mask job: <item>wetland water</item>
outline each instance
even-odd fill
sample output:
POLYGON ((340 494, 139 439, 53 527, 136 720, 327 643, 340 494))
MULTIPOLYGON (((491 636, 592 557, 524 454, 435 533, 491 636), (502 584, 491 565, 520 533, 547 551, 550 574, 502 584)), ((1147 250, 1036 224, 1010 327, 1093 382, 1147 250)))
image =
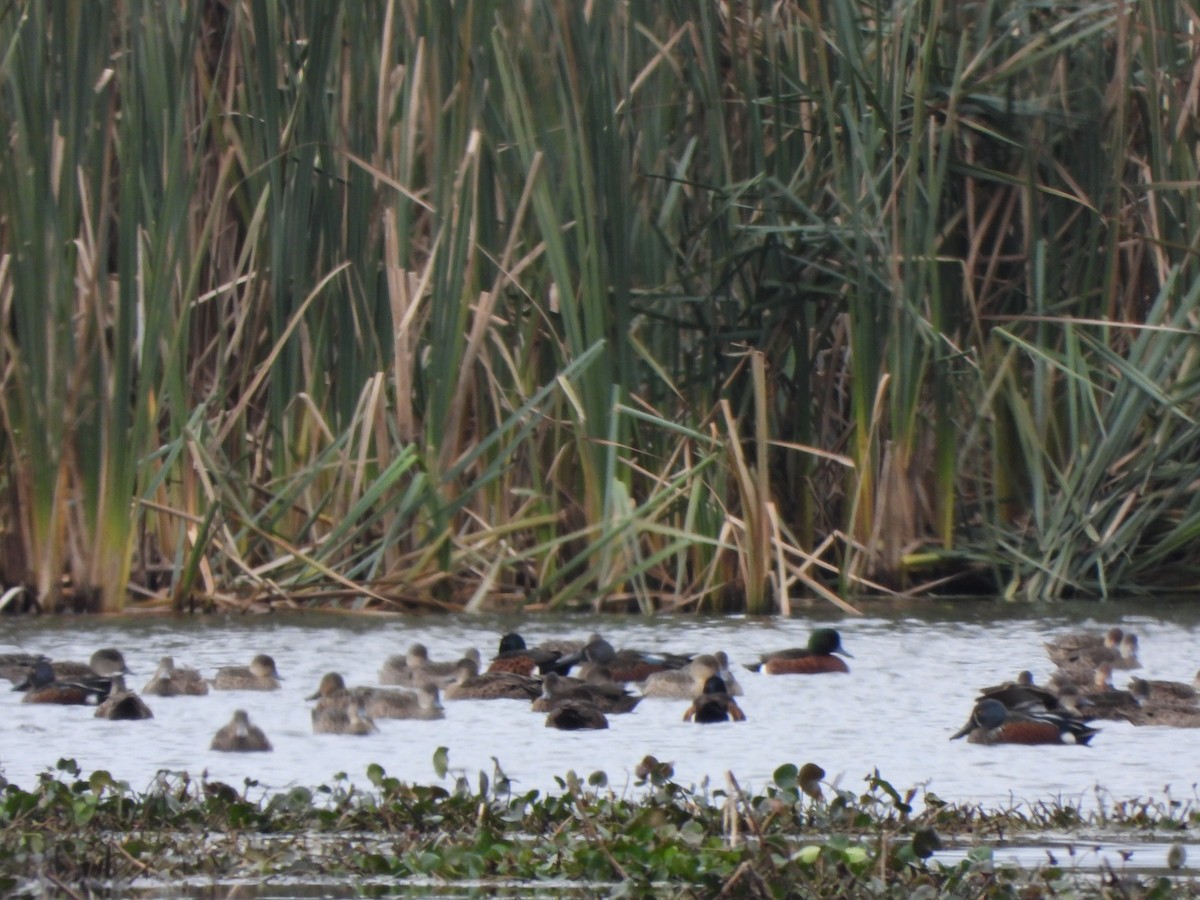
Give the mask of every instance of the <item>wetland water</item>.
POLYGON ((1139 633, 1143 676, 1191 681, 1200 663, 1197 639, 1200 617, 1192 607, 1092 606, 1053 616, 1023 615, 1006 607, 971 602, 890 617, 761 619, 731 618, 444 618, 388 619, 322 615, 153 619, 8 619, 0 648, 42 652, 56 659, 86 659, 98 646, 120 647, 140 689, 164 654, 211 675, 219 665, 245 665, 256 652, 272 654, 285 681, 281 690, 271 693, 214 691, 202 698, 147 698, 156 718, 141 723, 95 720, 92 708, 21 704, 22 693, 0 690, 5 725, 0 750, 0 774, 26 789, 61 758, 75 758, 84 773, 103 768, 138 791, 149 787, 160 770, 202 775, 240 787, 247 777, 269 790, 330 783, 337 773, 367 788, 366 767, 377 762, 393 777, 426 785, 439 782, 431 761, 438 746, 448 747, 451 774, 493 774, 495 759, 519 790, 558 791, 556 776, 604 770, 614 791, 634 790, 632 769, 646 753, 674 762, 677 782, 722 787, 728 769, 747 791, 763 790, 780 764, 816 762, 838 786, 860 793, 874 768, 900 791, 917 786, 945 800, 993 807, 1050 800, 1081 803, 1088 810, 1132 798, 1196 800, 1198 730, 1141 728, 1105 721, 1090 747, 982 747, 947 739, 968 717, 976 689, 1008 679, 1029 667, 1040 684, 1052 671, 1041 642, 1063 631, 1118 623, 1139 633), (534 641, 602 632, 614 645, 695 653, 726 649, 743 688, 747 722, 702 726, 682 722, 685 701, 646 699, 632 714, 612 717, 609 731, 557 733, 520 701, 449 701, 441 722, 379 720, 380 734, 362 738, 312 734, 307 697, 326 671, 339 671, 350 684, 375 684, 384 659, 421 640, 436 660, 458 656, 471 645, 490 658, 501 632, 515 629, 534 641), (851 675, 765 676, 743 669, 763 651, 804 644, 813 626, 837 626, 851 658, 851 675), (223 754, 208 750, 212 734, 241 706, 266 732, 276 748, 271 754, 223 754))

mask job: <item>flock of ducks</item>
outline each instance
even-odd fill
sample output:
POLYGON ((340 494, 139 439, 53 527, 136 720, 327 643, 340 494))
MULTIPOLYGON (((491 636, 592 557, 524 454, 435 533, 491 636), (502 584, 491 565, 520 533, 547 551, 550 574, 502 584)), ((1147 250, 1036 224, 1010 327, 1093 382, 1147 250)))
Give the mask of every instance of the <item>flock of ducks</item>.
MULTIPOLYGON (((585 641, 549 641, 531 647, 516 633, 505 634, 485 671, 479 651, 470 650, 459 660, 434 661, 423 644, 413 644, 406 654, 387 658, 378 674, 380 686, 349 686, 338 672, 326 673, 310 697, 314 733, 365 735, 378 731, 375 719, 443 719, 445 701, 512 699, 528 702, 534 712, 545 714, 545 726, 566 730, 607 729, 608 716, 629 713, 645 698, 689 700, 683 720, 703 724, 747 719, 736 699, 742 692, 724 652, 685 655, 616 648, 597 634, 585 641)), ((951 737, 978 744, 1087 744, 1097 732, 1093 720, 1118 719, 1137 725, 1200 727, 1200 672, 1194 684, 1133 678, 1125 690, 1113 687, 1113 671, 1139 668, 1136 636, 1116 627, 1103 634, 1077 633, 1066 635, 1044 645, 1056 668, 1047 685, 1037 686, 1028 670, 1013 681, 980 690, 968 722, 951 737)), ((152 713, 142 698, 127 687, 128 668, 118 649, 98 649, 87 663, 65 662, 25 653, 0 654, 0 676, 9 678, 27 703, 96 704, 95 716, 112 719, 151 719, 152 713)), ((162 697, 200 696, 211 691, 274 691, 282 686, 273 658, 261 653, 246 666, 219 668, 211 679, 164 656, 141 694, 162 697)), ((849 673, 838 631, 821 627, 812 632, 807 646, 767 653, 746 669, 771 675, 849 673)), ((212 739, 211 750, 234 752, 269 751, 272 743, 241 708, 212 739)))
MULTIPOLYGON (((736 699, 742 692, 725 653, 685 655, 616 648, 597 634, 584 641, 552 641, 529 647, 518 633, 505 634, 484 672, 481 655, 473 649, 457 660, 434 661, 423 644, 413 644, 406 654, 387 658, 379 673, 379 686, 349 686, 338 672, 327 673, 309 698, 314 733, 365 735, 378 731, 375 719, 439 719, 445 716, 442 701, 514 699, 528 702, 534 712, 545 714, 545 726, 565 730, 607 729, 609 715, 629 713, 645 698, 689 700, 683 720, 703 724, 747 719, 736 699)), ((95 652, 88 663, 53 661, 45 656, 23 653, 0 654, 0 677, 7 677, 24 696, 23 702, 66 705, 96 704, 96 717, 112 719, 144 719, 154 717, 142 697, 128 688, 125 678, 131 674, 119 649, 105 648, 95 652)), ((272 691, 281 688, 281 678, 271 657, 260 653, 246 666, 220 668, 211 679, 164 656, 141 695, 164 697, 201 696, 213 691, 272 691)), ((768 653, 746 668, 774 675, 849 672, 838 631, 825 627, 813 631, 807 646, 768 653)), ((226 752, 270 752, 270 740, 240 708, 212 739, 211 749, 226 752)))
POLYGON ((1200 671, 1192 684, 1132 677, 1126 689, 1114 688, 1113 671, 1139 669, 1137 636, 1116 626, 1101 634, 1085 632, 1064 635, 1043 645, 1056 668, 1045 686, 1035 685, 1030 671, 1022 671, 1016 680, 980 690, 968 722, 950 739, 966 737, 969 742, 983 744, 1029 744, 1088 743, 1098 730, 1089 723, 1096 720, 1124 720, 1136 726, 1200 727, 1200 671))

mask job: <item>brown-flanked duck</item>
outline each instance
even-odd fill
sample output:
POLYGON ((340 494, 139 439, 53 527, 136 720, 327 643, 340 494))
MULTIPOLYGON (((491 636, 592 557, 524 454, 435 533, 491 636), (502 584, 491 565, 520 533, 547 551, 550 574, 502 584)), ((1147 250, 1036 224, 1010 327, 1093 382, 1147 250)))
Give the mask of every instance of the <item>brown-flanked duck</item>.
POLYGON ((506 699, 533 700, 542 693, 542 683, 537 679, 509 672, 500 672, 480 674, 476 665, 471 659, 459 660, 456 680, 446 687, 443 694, 446 700, 485 699, 506 699))
POLYGON ((254 657, 248 667, 236 666, 219 668, 212 682, 212 688, 219 690, 247 690, 266 691, 279 689, 282 678, 277 671, 275 662, 270 655, 260 654, 254 657))

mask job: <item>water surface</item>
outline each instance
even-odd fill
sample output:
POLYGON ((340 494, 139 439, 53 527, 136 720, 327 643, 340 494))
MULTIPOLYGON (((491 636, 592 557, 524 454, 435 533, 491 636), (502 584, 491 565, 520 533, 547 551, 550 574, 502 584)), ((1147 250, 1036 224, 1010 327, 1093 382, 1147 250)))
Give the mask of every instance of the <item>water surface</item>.
POLYGON ((969 603, 926 608, 919 613, 835 619, 824 614, 790 619, 704 618, 431 618, 391 619, 319 616, 9 620, 0 648, 42 652, 56 659, 86 659, 98 646, 119 646, 135 674, 130 684, 144 685, 163 654, 210 674, 219 666, 245 664, 259 651, 273 654, 285 681, 279 692, 213 692, 202 698, 147 698, 156 717, 143 723, 95 720, 92 708, 22 705, 20 692, 0 691, 0 711, 7 719, 0 749, 0 773, 26 788, 61 758, 74 758, 85 773, 104 768, 139 791, 149 787, 160 769, 241 784, 249 777, 268 790, 326 784, 339 774, 366 788, 370 762, 405 781, 434 784, 433 752, 445 745, 454 774, 493 773, 497 763, 519 789, 555 790, 568 769, 585 776, 602 769, 615 789, 634 791, 632 769, 646 753, 673 762, 680 784, 722 787, 728 770, 747 791, 762 790, 779 764, 816 762, 838 786, 861 792, 874 769, 902 791, 914 786, 948 801, 997 807, 1046 801, 1079 803, 1089 810, 1135 797, 1195 801, 1195 750, 1200 731, 1146 728, 1106 721, 1090 747, 982 747, 947 739, 968 717, 976 688, 1004 681, 1026 667, 1042 682, 1052 671, 1041 642, 1062 631, 1119 623, 1140 633, 1143 676, 1190 681, 1198 669, 1197 614, 1191 607, 1099 606, 1054 608, 1048 616, 990 604, 969 603), (515 627, 530 641, 602 632, 616 645, 696 653, 725 649, 741 680, 747 723, 699 726, 681 721, 687 702, 647 699, 632 714, 612 717, 608 732, 566 733, 544 728, 544 719, 519 701, 448 701, 444 721, 379 721, 380 734, 363 738, 312 734, 307 696, 326 671, 339 671, 350 684, 375 684, 383 659, 421 640, 435 659, 456 658, 470 645, 491 656, 500 634, 515 627), (850 675, 765 676, 741 668, 764 651, 804 644, 813 626, 837 626, 852 658, 850 675), (237 707, 245 708, 275 744, 271 754, 221 754, 207 749, 212 736, 237 707))

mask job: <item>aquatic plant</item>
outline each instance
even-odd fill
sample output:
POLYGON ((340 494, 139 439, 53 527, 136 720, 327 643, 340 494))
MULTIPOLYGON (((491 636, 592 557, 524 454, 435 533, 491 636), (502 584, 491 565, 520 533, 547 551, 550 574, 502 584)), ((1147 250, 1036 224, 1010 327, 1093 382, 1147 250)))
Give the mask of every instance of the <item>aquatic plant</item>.
MULTIPOLYGON (((915 790, 902 794, 875 772, 861 793, 819 783, 824 775, 813 764, 781 766, 764 793, 746 796, 730 774, 722 787, 683 788, 655 767, 641 788, 615 790, 604 773, 560 777, 558 793, 516 792, 499 767, 472 786, 465 775, 449 772, 443 750, 436 767, 453 778, 452 787, 411 785, 371 766, 372 791, 358 791, 339 776, 329 785, 271 793, 248 779, 240 788, 165 772, 142 793, 100 771, 84 778, 73 761, 63 760, 30 791, 6 784, 0 797, 0 889, 7 895, 37 894, 47 886, 62 891, 118 890, 199 879, 351 881, 368 877, 396 881, 483 882, 501 892, 510 882, 603 889, 621 896, 673 895, 780 896, 802 890, 807 896, 1008 896, 1033 890, 1043 897, 1097 893, 1107 878, 1145 895, 1200 896, 1196 883, 1184 874, 1073 870, 1051 862, 1030 871, 996 861, 995 842, 1062 828, 1064 815, 1050 805, 1031 810, 950 807, 927 793, 918 811, 915 790), (956 860, 939 862, 938 852, 957 848, 956 860)), ((1195 805, 1142 803, 1128 819, 1114 806, 1102 819, 1108 834, 1179 830, 1200 821, 1195 805)), ((1098 824, 1081 816, 1079 826, 1098 824)))

